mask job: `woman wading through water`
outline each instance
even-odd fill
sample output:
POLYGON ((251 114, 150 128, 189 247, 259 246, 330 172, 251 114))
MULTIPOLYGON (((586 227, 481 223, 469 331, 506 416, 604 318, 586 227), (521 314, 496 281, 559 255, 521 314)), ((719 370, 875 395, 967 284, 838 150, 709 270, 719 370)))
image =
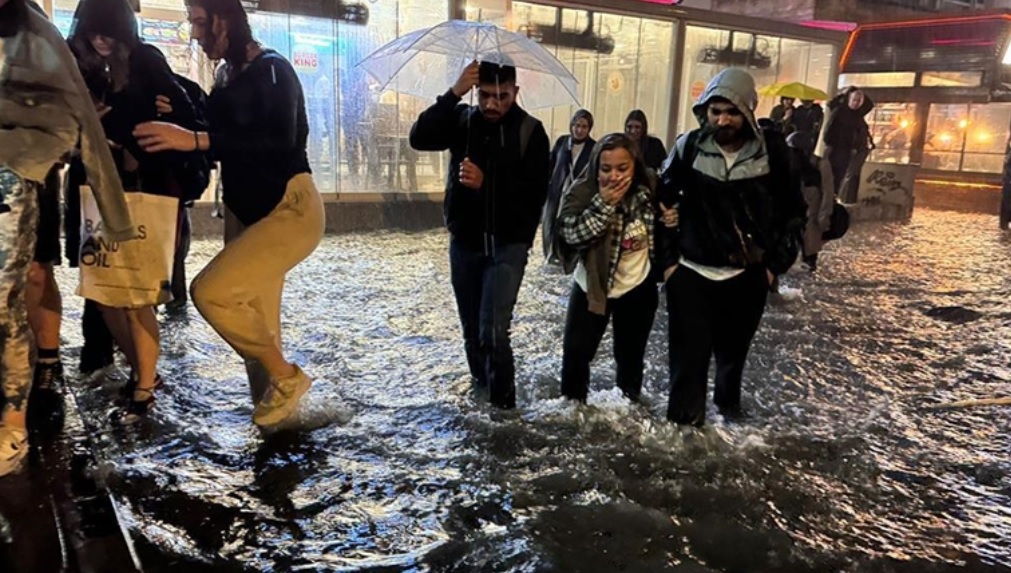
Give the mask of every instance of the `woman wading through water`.
POLYGON ((169 123, 152 122, 138 126, 134 133, 147 152, 208 150, 221 165, 223 196, 226 209, 225 247, 194 280, 191 289, 193 303, 204 317, 246 362, 255 409, 252 420, 261 427, 275 426, 292 416, 312 381, 298 366, 287 361, 281 349, 280 310, 285 275, 317 248, 324 230, 324 207, 311 175, 307 155, 308 126, 303 91, 292 65, 276 52, 262 47, 253 39, 247 16, 239 0, 189 0, 188 7, 193 37, 210 59, 223 61, 208 99, 208 131, 191 131, 169 123))

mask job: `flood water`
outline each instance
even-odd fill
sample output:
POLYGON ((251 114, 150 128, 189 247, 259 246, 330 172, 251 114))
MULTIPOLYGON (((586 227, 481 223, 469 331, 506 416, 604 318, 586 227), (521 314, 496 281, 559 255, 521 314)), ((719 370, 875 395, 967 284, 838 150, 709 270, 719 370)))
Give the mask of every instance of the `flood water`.
MULTIPOLYGON (((126 367, 74 383, 87 422, 98 437, 101 472, 120 502, 147 571, 367 572, 925 572, 1011 571, 1011 407, 929 408, 947 402, 1011 395, 1011 236, 998 232, 994 217, 919 210, 911 223, 857 225, 841 243, 828 246, 815 277, 796 269, 785 280, 784 294, 771 302, 753 348, 744 383, 749 420, 729 423, 711 410, 705 430, 679 430, 664 421, 667 386, 666 317, 661 307, 647 354, 646 405, 630 406, 613 387, 614 367, 606 337, 593 370, 590 405, 577 407, 559 399, 562 329, 570 280, 532 256, 513 324, 520 406, 516 412, 496 412, 470 393, 449 278, 446 235, 441 231, 421 233, 383 232, 328 237, 314 256, 291 274, 285 299, 284 332, 292 357, 317 379, 299 415, 299 430, 264 437, 251 423, 251 405, 241 362, 194 311, 164 317, 162 372, 167 383, 149 423, 138 432, 115 431, 106 418, 126 367)), ((73 353, 79 345, 80 299, 67 296, 64 334, 73 353)), ((190 262, 191 276, 215 253, 218 241, 197 242, 190 262)), ((63 270, 63 292, 71 292, 77 275, 63 270)))

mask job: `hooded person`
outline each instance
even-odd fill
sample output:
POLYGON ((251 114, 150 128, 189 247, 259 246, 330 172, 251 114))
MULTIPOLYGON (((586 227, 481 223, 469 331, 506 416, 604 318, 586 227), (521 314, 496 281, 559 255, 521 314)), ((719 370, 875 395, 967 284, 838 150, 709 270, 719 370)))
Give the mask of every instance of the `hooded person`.
POLYGON ((655 238, 656 214, 654 203, 655 176, 639 156, 639 146, 627 135, 615 133, 606 136, 595 145, 586 170, 568 189, 563 196, 559 222, 564 268, 575 278, 569 300, 563 346, 562 393, 565 397, 585 402, 589 387, 590 366, 609 323, 613 318, 615 360, 617 364, 617 385, 629 399, 637 400, 641 393, 645 349, 658 306, 655 238))
POLYGON ((874 108, 874 103, 861 89, 851 86, 830 101, 827 106, 829 111, 826 119, 823 140, 825 157, 832 166, 835 192, 843 202, 852 203, 857 201, 860 173, 867 158, 874 145, 865 116, 874 108))
POLYGON ((114 241, 129 240, 135 232, 120 182, 95 109, 87 96, 87 89, 69 49, 57 30, 47 19, 24 0, 0 0, 0 115, 3 119, 0 131, 0 300, 5 301, 0 309, 0 366, 4 403, 0 420, 0 477, 16 472, 23 466, 28 453, 27 412, 33 375, 30 357, 32 343, 25 296, 29 271, 35 248, 39 192, 52 168, 79 145, 84 167, 95 189, 97 203, 103 219, 106 237, 114 241))
POLYGON ((596 141, 590 135, 595 121, 591 113, 581 108, 573 116, 570 122, 570 133, 559 137, 551 151, 550 168, 551 178, 542 220, 542 240, 545 259, 550 263, 555 264, 559 263, 556 220, 559 212, 562 194, 571 183, 582 174, 588 164, 596 141))
MULTIPOLYGON (((156 120, 191 128, 199 127, 195 108, 188 94, 176 79, 165 57, 157 48, 142 41, 139 36, 137 18, 128 0, 81 0, 77 7, 68 40, 96 105, 104 110, 102 122, 108 140, 114 143, 114 155, 126 190, 182 199, 187 160, 195 149, 159 154, 145 151, 133 133, 137 125, 156 120)), ((171 290, 163 288, 158 273, 150 273, 148 287, 155 295, 142 306, 124 308, 111 299, 96 300, 110 332, 125 353, 132 370, 131 378, 123 390, 125 400, 117 419, 121 424, 132 424, 141 420, 154 407, 156 390, 163 383, 156 371, 160 350, 160 333, 154 307, 171 301, 171 290)))
POLYGON ((702 425, 705 421, 709 362, 716 357, 715 402, 725 416, 741 414, 741 381, 750 344, 763 316, 768 292, 776 277, 786 272, 796 260, 806 211, 800 188, 800 178, 781 133, 760 129, 753 112, 757 103, 754 78, 744 70, 730 68, 714 77, 693 108, 701 127, 679 138, 664 170, 658 192, 658 203, 678 208, 677 228, 659 228, 659 246, 666 284, 669 319, 671 391, 667 417, 678 424, 702 425))
POLYGON ((625 134, 640 146, 640 154, 646 166, 658 172, 667 155, 667 151, 662 141, 658 138, 650 135, 647 117, 643 111, 638 109, 630 112, 625 121, 625 134))

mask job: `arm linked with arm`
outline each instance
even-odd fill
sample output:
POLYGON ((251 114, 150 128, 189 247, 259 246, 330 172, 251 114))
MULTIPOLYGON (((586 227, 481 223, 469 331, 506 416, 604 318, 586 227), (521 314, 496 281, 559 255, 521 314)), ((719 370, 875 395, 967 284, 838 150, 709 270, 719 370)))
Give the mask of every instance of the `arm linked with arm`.
POLYGON ((666 167, 662 172, 659 177, 654 208, 656 215, 656 220, 654 224, 654 235, 657 263, 665 270, 678 264, 680 258, 679 235, 679 227, 670 228, 665 225, 662 219, 661 204, 668 208, 678 208, 682 179, 679 174, 685 169, 681 155, 684 144, 680 139, 674 146, 666 162, 666 167))

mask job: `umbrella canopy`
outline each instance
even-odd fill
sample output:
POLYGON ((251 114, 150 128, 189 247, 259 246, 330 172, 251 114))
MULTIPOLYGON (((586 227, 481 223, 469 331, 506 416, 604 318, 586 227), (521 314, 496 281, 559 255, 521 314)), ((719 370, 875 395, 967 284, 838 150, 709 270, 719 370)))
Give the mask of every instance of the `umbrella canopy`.
POLYGON ((759 90, 759 95, 764 96, 772 96, 787 97, 802 100, 816 100, 823 101, 829 99, 829 95, 826 92, 799 82, 791 82, 789 83, 780 83, 771 85, 759 90))
POLYGON ((508 31, 489 23, 453 20, 432 27, 412 32, 385 45, 357 64, 378 81, 382 88, 429 99, 442 94, 455 83, 463 69, 474 60, 513 66, 517 68, 520 103, 525 109, 538 109, 564 105, 578 104, 578 81, 564 65, 541 45, 524 35, 508 31))

